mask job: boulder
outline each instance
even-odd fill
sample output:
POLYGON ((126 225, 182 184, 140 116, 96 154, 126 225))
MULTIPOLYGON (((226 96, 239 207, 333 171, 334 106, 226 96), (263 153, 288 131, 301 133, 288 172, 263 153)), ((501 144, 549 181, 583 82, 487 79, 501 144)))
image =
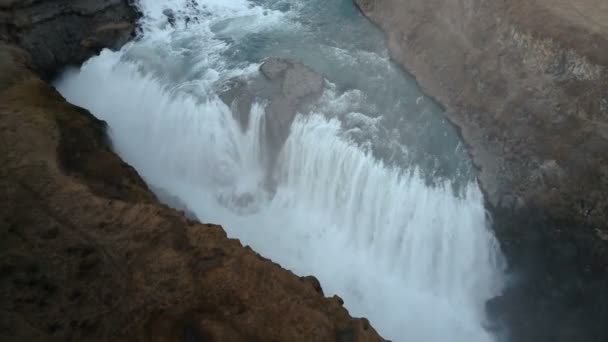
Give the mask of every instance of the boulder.
POLYGON ((383 341, 366 321, 352 318, 340 302, 324 297, 318 283, 311 278, 304 280, 228 237, 221 226, 200 223, 173 209, 161 204, 134 169, 123 161, 109 149, 105 123, 83 109, 70 104, 51 86, 30 70, 26 51, 1 44, 0 77, 0 253, 0 335, 3 341, 333 341, 343 332, 349 332, 349 341, 383 341))
POLYGON ((266 132, 269 146, 273 147, 278 152, 289 134, 290 128, 294 120, 297 113, 305 108, 305 106, 312 103, 319 98, 323 90, 324 80, 322 76, 303 64, 280 58, 269 58, 261 65, 260 70, 263 75, 274 85, 275 90, 271 96, 270 103, 266 109, 266 132))
POLYGON ((289 134, 290 128, 298 112, 306 112, 308 106, 315 103, 322 94, 324 87, 324 80, 322 76, 304 64, 281 58, 269 58, 260 65, 260 73, 264 77, 247 81, 236 79, 230 80, 224 84, 220 93, 220 97, 227 105, 231 106, 233 114, 241 124, 244 130, 248 127, 250 109, 255 98, 267 101, 265 121, 265 129, 268 161, 270 169, 289 134))

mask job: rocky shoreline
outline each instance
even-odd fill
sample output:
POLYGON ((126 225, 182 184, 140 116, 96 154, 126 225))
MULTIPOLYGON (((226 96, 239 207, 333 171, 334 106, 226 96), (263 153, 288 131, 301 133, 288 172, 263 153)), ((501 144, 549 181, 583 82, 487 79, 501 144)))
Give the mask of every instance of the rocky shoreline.
POLYGON ((122 161, 109 148, 104 124, 85 110, 67 103, 47 81, 67 65, 81 63, 103 47, 118 47, 132 37, 138 15, 126 0, 98 1, 0 0, 0 210, 0 335, 7 341, 370 341, 383 341, 365 319, 352 319, 338 295, 327 299, 315 277, 299 277, 262 257, 236 240, 228 238, 221 226, 198 223, 159 202, 133 168, 122 161))
POLYGON ((537 0, 484 1, 460 0, 452 1, 354 0, 361 11, 385 32, 392 58, 415 76, 423 89, 446 107, 448 117, 459 129, 479 170, 479 180, 494 218, 494 228, 509 262, 513 282, 502 297, 492 300, 487 306, 499 323, 507 326, 513 341, 602 341, 608 338, 608 327, 603 325, 608 318, 608 147, 608 5, 600 0, 555 1, 537 0))

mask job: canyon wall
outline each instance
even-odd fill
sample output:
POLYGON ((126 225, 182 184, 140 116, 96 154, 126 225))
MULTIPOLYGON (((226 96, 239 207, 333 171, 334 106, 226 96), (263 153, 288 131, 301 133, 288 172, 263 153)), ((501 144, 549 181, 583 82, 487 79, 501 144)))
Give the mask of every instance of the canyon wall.
POLYGON ((78 64, 103 47, 116 47, 132 36, 137 13, 124 1, 4 1, 0 2, 0 188, 0 335, 3 341, 367 341, 382 341, 366 319, 352 319, 339 297, 326 298, 315 277, 299 277, 228 237, 220 226, 195 222, 179 212, 159 203, 133 168, 119 159, 108 146, 105 123, 96 119, 88 111, 70 104, 44 79, 56 74, 67 64, 78 64))
POLYGON ((355 0, 360 9, 385 32, 392 58, 415 76, 423 89, 446 107, 448 117, 460 130, 479 172, 479 180, 495 219, 495 229, 510 263, 513 283, 503 296, 490 302, 488 306, 496 319, 510 327, 513 341, 599 341, 608 338, 608 228, 608 2, 601 0, 355 0))
POLYGON ((54 1, 40 0, 0 0, 0 40, 19 46, 30 53, 32 66, 43 78, 51 78, 66 65, 79 65, 92 55, 107 47, 115 48, 125 44, 133 35, 138 12, 134 11, 127 0, 107 0, 101 1, 79 0, 58 0, 54 1))

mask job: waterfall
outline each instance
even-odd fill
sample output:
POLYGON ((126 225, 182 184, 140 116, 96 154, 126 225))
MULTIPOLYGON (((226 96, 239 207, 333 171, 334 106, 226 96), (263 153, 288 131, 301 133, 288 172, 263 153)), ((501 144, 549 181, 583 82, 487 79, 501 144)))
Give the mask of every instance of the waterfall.
MULTIPOLYGON (((320 281, 326 294, 340 294, 352 315, 366 316, 384 337, 397 341, 493 341, 492 335, 483 329, 485 301, 501 291, 503 263, 497 243, 488 225, 481 193, 474 180, 454 189, 454 179, 440 178, 429 184, 423 175, 427 171, 415 164, 397 164, 376 156, 368 145, 355 138, 352 131, 381 132, 382 117, 374 117, 353 110, 354 97, 363 104, 369 102, 365 89, 341 91, 329 82, 320 105, 310 112, 298 114, 272 171, 263 161, 265 153, 265 100, 259 99, 251 107, 249 126, 243 130, 227 106, 218 97, 218 83, 236 76, 245 78, 257 76, 258 62, 242 62, 232 54, 235 41, 252 39, 242 29, 262 35, 273 35, 297 15, 297 5, 283 12, 264 5, 262 1, 200 1, 196 8, 190 1, 164 1, 141 0, 143 36, 118 52, 105 51, 89 61, 79 70, 68 71, 55 85, 70 102, 86 108, 109 124, 109 134, 115 150, 140 173, 149 184, 178 198, 203 221, 222 224, 231 236, 300 275, 314 274, 320 281), (167 8, 184 20, 172 26, 164 22, 167 8), (264 184, 269 171, 275 175, 277 185, 271 192, 264 184), (348 125, 353 118, 366 124, 348 125)), ((402 146, 405 151, 415 146, 402 146)))

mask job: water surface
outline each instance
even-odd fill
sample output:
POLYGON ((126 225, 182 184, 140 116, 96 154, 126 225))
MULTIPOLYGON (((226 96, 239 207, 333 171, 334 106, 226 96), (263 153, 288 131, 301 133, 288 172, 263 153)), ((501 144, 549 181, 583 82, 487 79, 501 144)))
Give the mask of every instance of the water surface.
POLYGON ((145 180, 166 199, 177 198, 202 221, 223 224, 230 236, 238 238, 265 256, 301 275, 315 274, 328 295, 338 293, 353 316, 366 316, 384 337, 397 341, 492 341, 492 335, 484 330, 484 302, 501 290, 502 278, 502 257, 487 221, 483 201, 468 159, 453 128, 446 121, 439 106, 421 93, 414 80, 389 61, 382 33, 363 18, 349 0, 320 1, 172 0, 141 0, 142 35, 118 52, 105 51, 85 64, 80 70, 67 72, 56 86, 69 101, 87 108, 109 124, 111 139, 117 152, 138 170, 145 180), (285 57, 305 63, 326 77, 326 87, 321 100, 310 112, 300 114, 293 124, 274 170, 265 169, 264 108, 268 99, 258 98, 251 111, 249 126, 244 131, 217 95, 228 80, 237 77, 246 81, 259 76, 258 67, 265 57, 285 57), (268 172, 278 175, 277 188, 269 191, 263 181, 268 172), (176 18, 171 26, 167 14, 176 18))

